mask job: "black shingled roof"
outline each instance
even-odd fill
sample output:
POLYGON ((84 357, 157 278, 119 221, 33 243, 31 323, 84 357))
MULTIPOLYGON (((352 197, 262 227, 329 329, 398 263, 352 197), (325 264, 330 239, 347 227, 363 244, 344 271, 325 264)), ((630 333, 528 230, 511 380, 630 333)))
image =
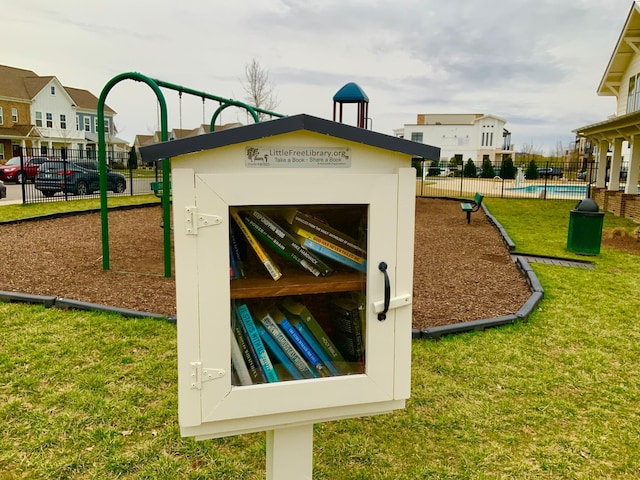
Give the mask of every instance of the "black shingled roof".
POLYGON ((352 126, 304 114, 294 115, 249 125, 242 127, 159 143, 140 148, 141 158, 147 162, 236 144, 303 130, 331 136, 340 139, 431 160, 439 160, 440 154, 440 148, 352 126))

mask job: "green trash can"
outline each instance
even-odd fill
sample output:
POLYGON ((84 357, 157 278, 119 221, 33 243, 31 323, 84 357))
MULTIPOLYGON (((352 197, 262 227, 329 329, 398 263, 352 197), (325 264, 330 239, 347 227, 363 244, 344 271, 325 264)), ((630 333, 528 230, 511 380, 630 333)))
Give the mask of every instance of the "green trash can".
POLYGON ((587 255, 596 255, 600 253, 604 215, 604 212, 600 212, 597 203, 588 197, 579 202, 575 209, 570 212, 570 216, 567 245, 567 249, 578 254, 587 255))

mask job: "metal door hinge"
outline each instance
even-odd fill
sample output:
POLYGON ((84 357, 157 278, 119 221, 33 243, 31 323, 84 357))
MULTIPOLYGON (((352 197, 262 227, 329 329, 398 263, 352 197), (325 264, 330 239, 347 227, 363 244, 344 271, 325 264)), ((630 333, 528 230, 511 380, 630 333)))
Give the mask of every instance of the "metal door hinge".
POLYGON ((200 390, 202 387, 202 383, 209 381, 215 380, 223 377, 226 375, 226 371, 223 369, 203 368, 201 362, 190 362, 191 370, 191 388, 200 390))
POLYGON ((198 229, 210 226, 222 224, 222 218, 216 215, 197 213, 197 207, 192 206, 190 207, 185 207, 185 233, 188 235, 197 235, 198 229))

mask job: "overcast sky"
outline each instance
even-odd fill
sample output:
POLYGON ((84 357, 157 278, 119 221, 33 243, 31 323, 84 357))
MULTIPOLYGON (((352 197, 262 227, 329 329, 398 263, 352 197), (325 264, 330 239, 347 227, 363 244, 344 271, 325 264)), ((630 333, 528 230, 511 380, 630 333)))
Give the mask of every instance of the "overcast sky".
MULTIPOLYGON (((631 0, 414 0, 284 0, 86 1, 2 0, 1 64, 32 70, 42 76, 55 75, 64 85, 91 90, 98 97, 107 82, 118 74, 132 71, 218 96, 244 101, 245 66, 254 58, 267 71, 280 103, 275 111, 289 115, 301 113, 332 119, 333 95, 347 82, 356 82, 369 97, 369 116, 374 130, 388 134, 408 123, 415 123, 417 113, 489 113, 506 119, 516 150, 527 144, 551 154, 560 140, 566 145, 573 139, 572 129, 602 120, 615 112, 615 97, 598 97, 596 91, 631 5, 631 0)), ((120 137, 131 142, 136 134, 149 134, 158 128, 156 100, 147 86, 128 80, 117 84, 107 96, 107 104, 117 112, 116 121, 120 137)), ((164 90, 169 110, 169 128, 194 128, 209 121, 218 103, 207 101, 203 110, 201 99, 183 96, 181 117, 177 92, 164 90)), ((228 110, 223 113, 222 122, 247 121, 245 113, 228 110)), ((345 122, 355 124, 355 105, 345 105, 345 122)))

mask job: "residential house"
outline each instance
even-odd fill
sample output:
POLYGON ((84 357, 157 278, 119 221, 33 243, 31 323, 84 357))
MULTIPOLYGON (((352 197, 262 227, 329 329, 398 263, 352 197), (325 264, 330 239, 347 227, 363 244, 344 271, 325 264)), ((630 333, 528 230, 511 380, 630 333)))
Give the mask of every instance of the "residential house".
POLYGON ((394 130, 394 136, 439 147, 441 151, 440 158, 441 165, 447 165, 452 158, 457 159, 459 164, 471 159, 477 166, 481 165, 484 159, 488 159, 494 164, 499 164, 508 156, 513 155, 510 132, 505 129, 506 120, 493 115, 477 114, 418 114, 416 124, 405 124, 403 128, 394 130))
MULTIPOLYGON (((0 65, 0 161, 18 155, 21 148, 33 148, 43 154, 56 155, 65 155, 68 150, 78 150, 93 158, 97 149, 97 112, 98 98, 86 90, 63 86, 55 76, 39 76, 34 71, 0 65)), ((113 156, 128 151, 126 142, 115 137, 115 127, 112 120, 116 112, 105 105, 105 123, 103 127, 107 132, 107 151, 113 156)))
POLYGON ((617 104, 615 115, 597 123, 581 127, 573 131, 580 137, 584 137, 595 145, 595 158, 599 165, 596 176, 593 197, 601 208, 622 216, 640 221, 640 202, 638 181, 640 174, 640 35, 640 3, 633 1, 621 32, 605 70, 597 90, 597 95, 615 97, 617 104), (621 175, 621 171, 623 144, 630 146, 629 165, 625 175, 621 175), (607 170, 607 152, 612 149, 610 166, 607 170), (621 177, 625 180, 621 191, 621 177))
MULTIPOLYGON (((172 129, 168 134, 168 140, 172 140, 190 137, 207 133, 210 133, 210 124, 201 124, 200 126, 194 129, 172 129)), ((152 144, 161 142, 161 132, 157 130, 154 134, 148 135, 138 134, 134 139, 133 146, 135 149, 139 158, 140 156, 140 148, 152 144)), ((215 127, 215 131, 225 130, 230 128, 234 128, 242 125, 241 123, 235 122, 216 126, 215 127)))

